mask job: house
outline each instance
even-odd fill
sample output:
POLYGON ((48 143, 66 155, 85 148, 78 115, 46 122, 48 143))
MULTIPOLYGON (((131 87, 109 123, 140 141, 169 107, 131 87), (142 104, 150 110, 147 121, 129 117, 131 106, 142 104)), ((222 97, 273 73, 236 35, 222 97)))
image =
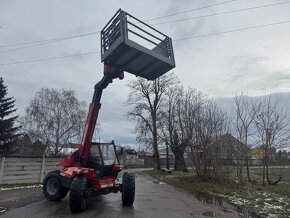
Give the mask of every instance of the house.
POLYGON ((143 166, 144 164, 144 159, 140 159, 138 153, 137 154, 136 150, 132 149, 125 149, 122 156, 121 157, 121 163, 129 167, 143 166))
MULTIPOLYGON (((159 158, 162 158, 160 159, 165 158, 163 159, 167 158, 167 155, 166 148, 162 149, 159 149, 159 158)), ((168 148, 168 154, 169 158, 174 158, 174 155, 170 148, 168 148)))
POLYGON ((261 147, 257 147, 255 148, 251 151, 252 157, 258 159, 262 159, 264 157, 265 153, 264 149, 261 147))
POLYGON ((138 158, 137 152, 133 149, 125 149, 123 152, 122 158, 124 162, 135 162, 138 158))
POLYGON ((230 134, 225 134, 215 137, 213 137, 206 147, 207 151, 206 151, 209 156, 209 158, 222 160, 229 164, 235 163, 242 158, 244 159, 246 156, 250 157, 251 151, 251 150, 248 146, 241 142, 230 134))
POLYGON ((9 148, 9 154, 6 156, 12 156, 31 157, 40 157, 44 154, 47 147, 46 145, 39 141, 32 142, 28 135, 24 135, 11 144, 9 148))
POLYGON ((138 157, 138 159, 143 159, 149 157, 153 158, 153 152, 138 151, 137 153, 138 157))

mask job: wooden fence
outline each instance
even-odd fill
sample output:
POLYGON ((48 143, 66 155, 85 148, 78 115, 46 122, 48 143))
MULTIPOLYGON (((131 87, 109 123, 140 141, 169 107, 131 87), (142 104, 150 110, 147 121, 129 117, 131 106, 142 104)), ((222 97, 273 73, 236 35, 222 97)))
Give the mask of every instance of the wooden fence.
POLYGON ((41 157, 37 158, 35 157, 31 158, 27 157, 0 157, 0 184, 5 184, 28 183, 42 183, 45 175, 51 171, 59 169, 59 170, 63 169, 61 167, 57 167, 56 164, 58 162, 63 161, 64 158, 51 158, 41 157))

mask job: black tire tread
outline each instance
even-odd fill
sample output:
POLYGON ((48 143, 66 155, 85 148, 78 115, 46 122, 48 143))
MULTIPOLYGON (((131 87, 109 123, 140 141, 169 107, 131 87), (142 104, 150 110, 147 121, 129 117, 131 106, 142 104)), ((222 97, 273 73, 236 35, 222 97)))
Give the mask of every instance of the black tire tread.
POLYGON ((46 198, 51 201, 59 201, 64 198, 67 194, 68 193, 68 189, 64 187, 61 186, 61 183, 59 178, 60 176, 60 171, 58 170, 54 171, 53 171, 47 174, 44 180, 43 185, 43 193, 46 198), (46 188, 47 182, 51 177, 58 177, 60 185, 60 189, 59 192, 55 195, 51 195, 47 192, 46 188))
POLYGON ((78 176, 74 178, 71 184, 70 192, 69 197, 69 203, 71 212, 80 212, 85 210, 86 204, 86 194, 87 182, 85 177, 83 176, 78 176))
POLYGON ((135 196, 135 180, 134 175, 127 172, 126 171, 123 175, 122 190, 122 202, 124 206, 132 206, 134 202, 135 196))

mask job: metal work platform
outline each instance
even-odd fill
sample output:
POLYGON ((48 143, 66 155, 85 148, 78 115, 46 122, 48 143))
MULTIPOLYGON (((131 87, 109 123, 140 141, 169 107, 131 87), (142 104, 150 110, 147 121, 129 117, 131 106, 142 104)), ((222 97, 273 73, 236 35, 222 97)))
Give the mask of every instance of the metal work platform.
POLYGON ((108 65, 120 68, 120 69, 135 75, 145 78, 149 80, 153 80, 164 74, 175 67, 175 63, 172 42, 171 38, 124 11, 120 9, 116 13, 101 31, 101 61, 108 65))

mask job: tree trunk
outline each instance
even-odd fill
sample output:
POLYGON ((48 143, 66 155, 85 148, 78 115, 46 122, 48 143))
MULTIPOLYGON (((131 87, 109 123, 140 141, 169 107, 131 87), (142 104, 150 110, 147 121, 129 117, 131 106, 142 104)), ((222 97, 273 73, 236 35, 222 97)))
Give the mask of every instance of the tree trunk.
POLYGON ((248 156, 246 156, 246 164, 247 178, 248 182, 252 183, 252 181, 250 177, 249 167, 249 163, 248 156))
POLYGON ((175 170, 179 171, 188 172, 187 168, 186 167, 185 161, 183 156, 175 156, 175 170))
POLYGON ((153 145, 154 161, 154 170, 160 170, 161 168, 160 169, 159 155, 157 141, 157 137, 154 136, 153 139, 153 145))
POLYGON ((265 186, 265 157, 263 160, 263 180, 262 185, 265 186))
POLYGON ((175 158, 175 170, 179 171, 188 172, 187 169, 184 158, 184 153, 185 147, 184 149, 182 145, 178 145, 174 151, 176 152, 174 152, 175 158))
POLYGON ((154 147, 154 170, 158 170, 162 169, 160 168, 159 155, 158 149, 155 149, 154 147))
POLYGON ((207 173, 207 166, 212 166, 212 160, 208 153, 208 151, 204 148, 203 147, 203 152, 201 154, 201 162, 202 160, 201 166, 204 168, 202 169, 203 173, 201 174, 206 175, 207 175, 208 171, 207 173))
POLYGON ((266 175, 267 181, 269 185, 272 185, 272 182, 270 181, 269 174, 269 158, 267 154, 266 161, 266 175))
POLYGON ((157 136, 158 138, 157 133, 157 129, 156 118, 156 114, 155 114, 152 119, 153 121, 153 144, 154 160, 154 168, 155 170, 159 170, 161 169, 160 165, 159 156, 158 145, 157 136))
POLYGON ((194 152, 194 151, 192 147, 193 146, 190 146, 191 152, 192 160, 194 164, 195 170, 199 178, 200 176, 201 178, 202 173, 201 172, 201 163, 198 151, 194 152))
POLYGON ((168 170, 170 169, 169 156, 168 142, 167 144, 166 142, 166 166, 168 170))
POLYGON ((55 134, 57 135, 55 145, 54 156, 57 157, 59 153, 59 140, 58 133, 55 134))
MULTIPOLYGON (((269 149, 268 151, 269 146, 267 142, 267 146, 265 150, 264 167, 265 168, 263 174, 265 174, 263 179, 263 181, 266 176, 267 182, 268 184, 272 184, 269 177, 269 168, 268 170, 269 164, 269 149)), ((263 182, 264 184, 264 181, 263 182)))
MULTIPOLYGON (((246 151, 246 159, 245 157, 246 165, 246 170, 247 178, 248 182, 252 183, 252 181, 250 177, 249 166, 249 161, 248 154, 246 151)), ((248 130, 247 128, 245 139, 245 144, 248 145, 248 130)))
POLYGON ((243 179, 243 155, 241 155, 240 158, 239 175, 239 179, 242 183, 243 179))

